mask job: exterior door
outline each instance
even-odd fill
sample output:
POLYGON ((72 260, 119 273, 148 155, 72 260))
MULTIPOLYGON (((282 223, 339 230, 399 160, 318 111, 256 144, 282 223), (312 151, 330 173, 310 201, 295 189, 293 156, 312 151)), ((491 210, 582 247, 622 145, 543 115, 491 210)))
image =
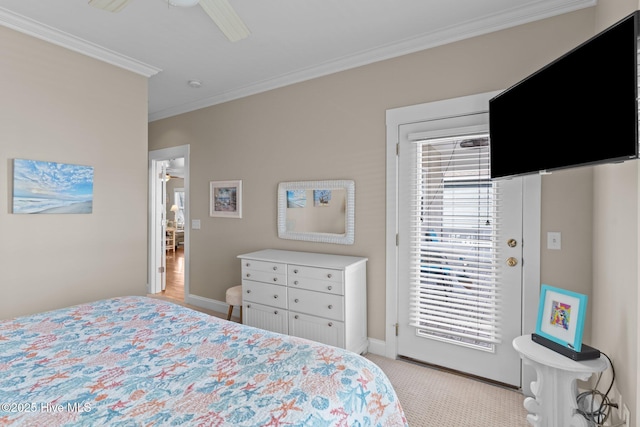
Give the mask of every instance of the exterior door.
POLYGON ((492 182, 489 176, 488 114, 487 112, 403 125, 399 127, 398 184, 398 355, 459 371, 517 387, 520 383, 520 360, 510 342, 522 332, 522 178, 492 182))

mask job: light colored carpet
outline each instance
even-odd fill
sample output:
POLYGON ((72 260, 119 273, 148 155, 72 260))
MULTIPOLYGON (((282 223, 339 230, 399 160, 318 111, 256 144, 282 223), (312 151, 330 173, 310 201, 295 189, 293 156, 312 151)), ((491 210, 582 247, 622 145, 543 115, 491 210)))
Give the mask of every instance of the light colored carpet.
POLYGON ((364 356, 378 365, 388 377, 395 389, 408 421, 410 427, 529 427, 526 419, 527 413, 523 406, 524 396, 519 392, 473 379, 400 360, 394 360, 374 354, 364 356))

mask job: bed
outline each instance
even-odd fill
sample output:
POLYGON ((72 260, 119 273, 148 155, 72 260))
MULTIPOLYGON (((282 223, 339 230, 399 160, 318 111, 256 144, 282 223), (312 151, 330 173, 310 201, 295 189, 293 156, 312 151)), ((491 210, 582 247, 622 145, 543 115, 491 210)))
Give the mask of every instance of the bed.
POLYGON ((0 425, 23 426, 85 426, 89 425, 134 426, 196 425, 209 426, 408 426, 407 422, 394 390, 384 373, 368 359, 348 351, 307 340, 278 334, 224 320, 160 299, 132 296, 109 299, 0 322, 0 425))

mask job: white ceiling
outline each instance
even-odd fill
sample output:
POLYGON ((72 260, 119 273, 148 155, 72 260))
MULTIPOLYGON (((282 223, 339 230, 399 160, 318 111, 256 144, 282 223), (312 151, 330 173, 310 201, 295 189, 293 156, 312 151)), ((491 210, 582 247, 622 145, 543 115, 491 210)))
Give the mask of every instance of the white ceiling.
POLYGON ((233 43, 228 41, 200 7, 184 8, 170 7, 165 0, 135 0, 119 13, 109 13, 89 6, 86 0, 0 0, 0 24, 72 49, 149 77, 149 120, 153 121, 293 83, 470 37, 595 5, 595 0, 229 0, 251 32, 249 38, 233 43), (203 82, 199 89, 190 88, 187 83, 191 78, 203 82))

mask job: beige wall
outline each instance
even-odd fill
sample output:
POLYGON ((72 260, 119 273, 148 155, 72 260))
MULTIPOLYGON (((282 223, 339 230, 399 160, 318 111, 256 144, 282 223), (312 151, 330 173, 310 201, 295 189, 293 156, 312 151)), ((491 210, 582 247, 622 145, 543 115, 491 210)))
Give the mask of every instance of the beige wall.
MULTIPOLYGON (((542 175, 542 188, 543 202, 541 208, 541 283, 547 284, 587 295, 591 295, 593 289, 592 270, 593 184, 593 167, 580 167, 555 172, 549 175, 542 175), (561 250, 547 249, 547 232, 561 232, 561 250)), ((584 342, 591 345, 591 325, 593 317, 593 307, 588 302, 585 323, 584 342)))
MULTIPOLYGON (((638 165, 636 161, 617 165, 596 166, 594 178, 594 205, 593 270, 594 286, 590 301, 592 305, 593 320, 592 345, 604 352, 611 358, 616 371, 616 386, 632 413, 636 415, 637 376, 638 304, 638 238, 638 165)), ((606 384, 610 382, 610 375, 606 375, 606 384)))
POLYGON ((589 9, 563 16, 377 63, 151 123, 149 127, 149 145, 152 150, 186 144, 191 145, 191 218, 202 220, 202 229, 193 231, 191 236, 190 287, 192 294, 224 302, 224 290, 240 281, 240 266, 236 255, 263 248, 274 248, 368 256, 368 285, 369 337, 385 340, 385 113, 387 109, 505 88, 592 36, 594 11, 589 9), (356 184, 356 236, 354 245, 348 246, 290 241, 276 238, 276 191, 279 181, 353 179, 356 184), (243 179, 243 219, 208 218, 208 186, 209 180, 243 179))
POLYGON ((6 318, 55 308, 111 296, 145 293, 147 264, 147 83, 145 78, 5 28, 0 27, 0 168, 0 234, 4 240, 0 250, 1 279, 0 318, 6 318), (20 158, 94 166, 94 192, 93 213, 84 215, 55 214, 45 215, 11 214, 11 159, 20 158))
MULTIPOLYGON (((638 270, 639 258, 638 243, 640 239, 638 224, 640 182, 638 161, 616 165, 607 165, 594 168, 593 287, 591 299, 593 317, 592 345, 610 356, 616 371, 616 385, 631 413, 631 427, 640 425, 640 409, 638 388, 640 377, 638 353, 640 326, 638 320, 638 289, 640 278, 638 270)), ((596 32, 604 29, 639 8, 639 0, 621 0, 617 1, 600 1, 596 10, 596 32)), ((610 381, 610 370, 603 380, 610 381)))

